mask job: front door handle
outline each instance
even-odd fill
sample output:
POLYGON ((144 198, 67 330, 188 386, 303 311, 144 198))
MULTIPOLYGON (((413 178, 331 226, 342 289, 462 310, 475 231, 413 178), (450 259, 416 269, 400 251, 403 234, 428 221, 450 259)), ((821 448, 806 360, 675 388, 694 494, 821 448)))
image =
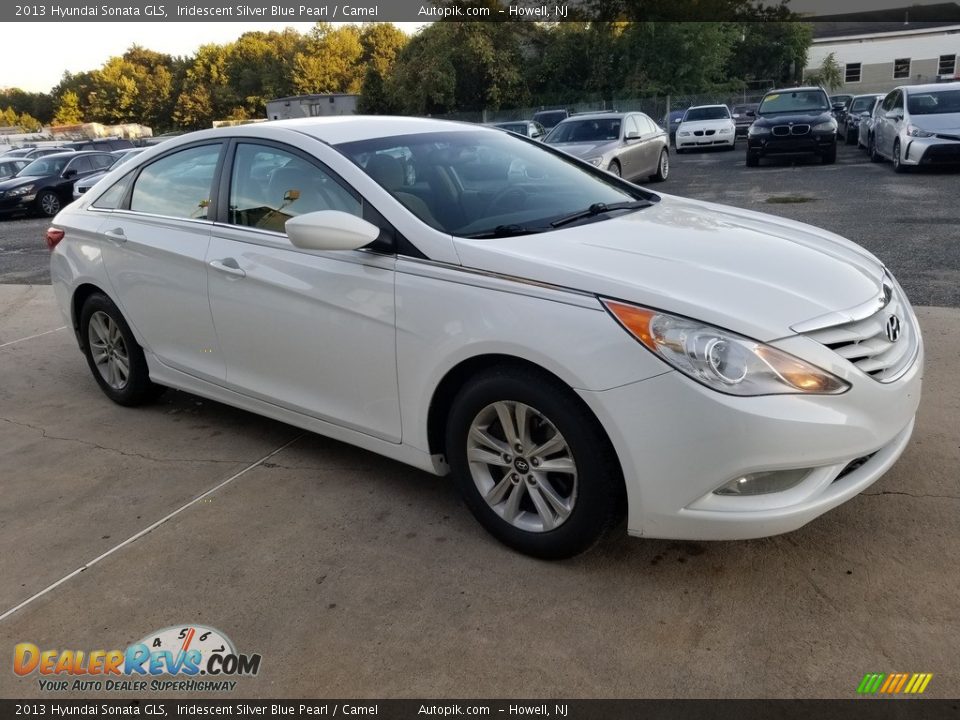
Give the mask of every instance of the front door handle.
POLYGON ((246 272, 240 267, 234 258, 226 258, 222 260, 213 260, 208 264, 215 269, 233 276, 242 278, 246 276, 246 272))
POLYGON ((124 232, 123 228, 118 227, 111 230, 108 230, 103 233, 105 237, 106 237, 117 242, 126 242, 127 239, 124 232))

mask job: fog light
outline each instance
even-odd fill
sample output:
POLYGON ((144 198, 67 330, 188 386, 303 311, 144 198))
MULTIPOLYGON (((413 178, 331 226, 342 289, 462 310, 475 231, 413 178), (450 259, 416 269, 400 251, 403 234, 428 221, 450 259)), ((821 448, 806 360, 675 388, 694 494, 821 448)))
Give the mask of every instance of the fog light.
POLYGON ((809 469, 793 469, 789 470, 767 471, 753 473, 736 478, 714 491, 714 494, 728 496, 742 496, 766 494, 785 491, 797 485, 806 478, 810 471, 809 469))

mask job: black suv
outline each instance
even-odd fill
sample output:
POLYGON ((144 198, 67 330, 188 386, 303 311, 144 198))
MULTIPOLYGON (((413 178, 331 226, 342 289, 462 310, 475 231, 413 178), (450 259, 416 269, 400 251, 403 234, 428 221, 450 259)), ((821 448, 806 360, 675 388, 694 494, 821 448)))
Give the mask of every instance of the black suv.
POLYGON ((12 177, 0 181, 0 215, 19 213, 34 213, 49 217, 55 216, 61 208, 73 201, 73 186, 77 180, 110 167, 116 159, 112 154, 96 152, 65 152, 45 156, 34 160, 12 177))
POLYGON ((747 138, 746 165, 750 167, 758 166, 760 157, 778 155, 818 155, 824 164, 835 163, 837 148, 837 123, 831 112, 831 103, 825 91, 818 87, 800 87, 775 90, 768 92, 761 101, 756 111, 756 119, 748 130, 747 138))

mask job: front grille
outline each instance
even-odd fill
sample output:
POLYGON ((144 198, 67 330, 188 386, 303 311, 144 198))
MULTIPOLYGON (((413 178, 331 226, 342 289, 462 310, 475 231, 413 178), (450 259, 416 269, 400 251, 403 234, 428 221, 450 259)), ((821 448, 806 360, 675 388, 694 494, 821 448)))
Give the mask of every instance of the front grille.
POLYGON ((802 124, 798 125, 777 125, 772 128, 772 133, 777 136, 798 135, 806 135, 810 130, 810 125, 806 124, 802 124))
POLYGON ((695 130, 693 135, 700 137, 705 136, 711 136, 715 134, 716 130, 695 130))
POLYGON ((919 346, 919 334, 906 300, 892 284, 885 284, 886 303, 879 311, 863 319, 846 322, 808 332, 804 334, 831 349, 863 372, 880 382, 890 382, 898 378, 914 360, 919 346), (888 325, 899 325, 899 335, 888 330, 888 325), (897 340, 889 339, 892 333, 897 340))

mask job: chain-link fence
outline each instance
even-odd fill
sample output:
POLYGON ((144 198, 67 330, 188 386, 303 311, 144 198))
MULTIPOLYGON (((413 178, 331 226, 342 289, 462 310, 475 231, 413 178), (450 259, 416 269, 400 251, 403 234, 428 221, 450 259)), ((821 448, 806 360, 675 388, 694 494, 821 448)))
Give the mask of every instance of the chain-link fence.
POLYGON ((695 105, 724 104, 730 107, 741 104, 758 103, 766 90, 749 90, 735 93, 709 93, 674 95, 655 95, 636 97, 563 104, 492 110, 467 111, 443 114, 432 116, 437 118, 477 123, 505 122, 531 119, 535 113, 544 110, 566 110, 572 114, 598 111, 643 112, 661 124, 671 111, 684 110, 695 105))

